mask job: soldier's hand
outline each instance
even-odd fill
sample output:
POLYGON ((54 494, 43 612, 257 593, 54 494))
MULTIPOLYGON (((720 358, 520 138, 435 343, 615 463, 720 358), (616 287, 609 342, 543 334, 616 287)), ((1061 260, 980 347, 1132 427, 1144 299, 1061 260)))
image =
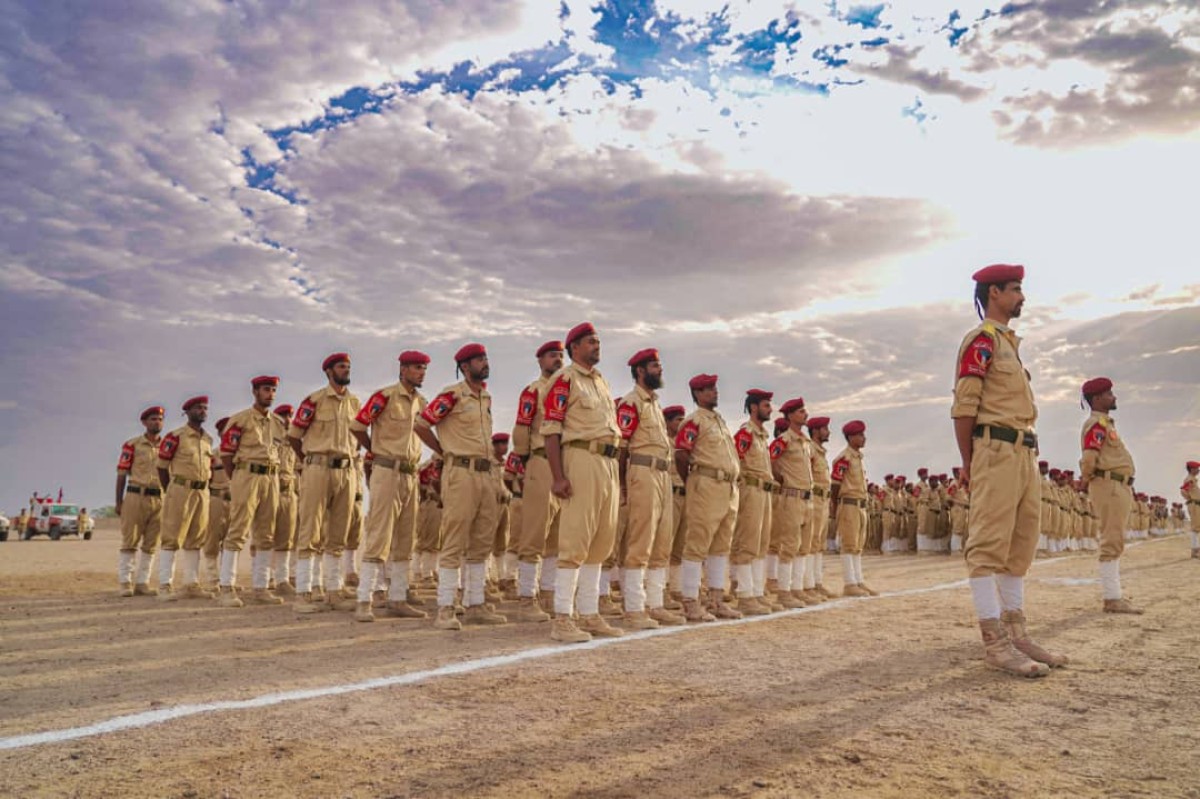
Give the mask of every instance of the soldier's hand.
POLYGON ((960 479, 961 485, 965 488, 969 487, 970 477, 970 462, 963 462, 960 471, 960 479))
POLYGON ((118 517, 121 513, 123 504, 123 500, 118 500, 115 505, 115 513, 118 517))
POLYGON ((573 493, 569 479, 565 478, 555 479, 552 484, 552 493, 557 497, 561 499, 570 499, 573 493))

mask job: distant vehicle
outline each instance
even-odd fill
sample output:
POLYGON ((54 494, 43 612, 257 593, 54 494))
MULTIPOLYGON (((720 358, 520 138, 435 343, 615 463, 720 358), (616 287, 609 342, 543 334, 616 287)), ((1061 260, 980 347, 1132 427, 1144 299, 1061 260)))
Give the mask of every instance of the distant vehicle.
POLYGON ((75 504, 53 503, 43 503, 37 506, 36 511, 23 535, 23 540, 29 540, 37 535, 47 535, 53 540, 58 540, 65 535, 79 535, 85 540, 91 539, 95 523, 89 518, 85 529, 81 531, 78 524, 79 506, 75 504))
POLYGON ((11 526, 10 520, 4 514, 0 513, 0 542, 7 541, 11 526))

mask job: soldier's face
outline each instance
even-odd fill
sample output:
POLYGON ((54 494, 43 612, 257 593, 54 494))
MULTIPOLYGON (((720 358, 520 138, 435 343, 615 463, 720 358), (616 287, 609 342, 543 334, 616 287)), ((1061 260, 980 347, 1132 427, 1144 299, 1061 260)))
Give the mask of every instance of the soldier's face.
POLYGON ((156 435, 161 432, 163 424, 163 419, 162 415, 154 414, 147 417, 143 422, 144 428, 146 432, 152 435, 156 435))
POLYGON ((200 403, 192 406, 186 413, 189 423, 194 424, 201 424, 207 420, 208 408, 207 404, 200 403))
POLYGON ((771 400, 764 400, 751 405, 751 411, 752 417, 755 421, 762 422, 769 421, 773 411, 771 400))
POLYGON ((471 359, 464 364, 466 373, 472 380, 477 382, 487 380, 490 375, 490 367, 487 355, 480 355, 471 359))
POLYGON ((858 433, 848 437, 848 442, 850 446, 856 449, 861 449, 865 446, 866 438, 865 433, 858 433))
POLYGON ((495 441, 493 444, 493 451, 495 459, 499 460, 503 460, 507 454, 508 448, 508 443, 504 441, 495 441))
POLYGON ((806 409, 801 408, 793 411, 787 417, 791 425, 797 426, 803 426, 809 416, 806 409))
POLYGON ((661 363, 657 360, 650 360, 645 365, 645 384, 652 390, 656 390, 662 387, 663 383, 663 371, 661 363))
POLYGON ((263 385, 253 390, 254 399, 257 406, 261 408, 270 408, 274 403, 278 387, 269 385, 263 385))
POLYGON ((994 287, 994 292, 990 296, 989 303, 995 303, 999 309, 1011 318, 1019 318, 1025 299, 1020 281, 1012 281, 1001 287, 994 287))
POLYGON ((416 387, 421 387, 424 381, 427 369, 427 364, 409 364, 401 367, 401 378, 410 385, 416 387))
POLYGON ((667 430, 672 439, 677 435, 682 424, 683 418, 682 416, 674 416, 670 419, 666 420, 666 424, 667 430))
POLYGON ((351 381, 350 377, 351 369, 350 361, 343 361, 333 365, 327 372, 330 376, 330 380, 336 385, 341 386, 349 385, 351 381))
POLYGON ((829 427, 819 427, 814 433, 814 439, 823 444, 829 441, 830 435, 829 427))
POLYGON ((548 351, 538 358, 539 366, 543 374, 549 375, 554 373, 563 367, 564 355, 561 350, 548 351))
POLYGON ((573 359, 582 364, 593 366, 600 362, 600 340, 598 336, 593 334, 582 337, 578 341, 574 343, 574 351, 573 359))

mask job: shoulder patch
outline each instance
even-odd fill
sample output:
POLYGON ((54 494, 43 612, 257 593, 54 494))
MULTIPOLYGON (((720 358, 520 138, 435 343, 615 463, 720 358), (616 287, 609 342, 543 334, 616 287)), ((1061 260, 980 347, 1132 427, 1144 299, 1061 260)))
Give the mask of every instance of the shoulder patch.
POLYGON ((453 409, 457 401, 457 395, 453 392, 444 392, 433 399, 421 413, 421 417, 431 425, 436 425, 446 418, 453 409))
POLYGON ((533 423, 536 411, 537 399, 537 391, 531 386, 523 390, 519 398, 516 421, 516 425, 529 427, 533 423))
POLYGON ((831 474, 831 479, 835 482, 841 482, 848 472, 850 464, 848 458, 840 457, 833 463, 831 474))
POLYGON ((1107 438, 1107 434, 1102 424, 1098 422, 1092 425, 1084 436, 1083 449, 1088 450, 1100 450, 1107 438))
POLYGON ((769 450, 770 458, 775 461, 779 458, 786 452, 788 445, 783 437, 778 437, 770 445, 769 450))
POLYGON ((368 400, 361 408, 355 418, 357 422, 363 425, 368 426, 372 425, 386 407, 388 403, 388 399, 382 390, 376 392, 370 396, 368 400))
POLYGON ((132 443, 126 443, 122 446, 117 467, 118 470, 129 471, 133 466, 135 454, 135 449, 132 443))
POLYGON ((616 411, 616 416, 617 424, 623 438, 627 440, 631 438, 638 428, 640 424, 640 415, 635 405, 627 402, 621 402, 616 411))
POLYGON ((524 462, 521 457, 514 452, 510 452, 505 463, 505 471, 511 474, 519 476, 524 474, 525 470, 524 462))
POLYGON ((695 443, 699 436, 699 428, 697 424, 694 420, 688 420, 679 430, 676 436, 675 442, 675 446, 680 449, 690 452, 694 449, 695 443))
POLYGON ((238 451, 243 431, 240 426, 230 424, 226 428, 221 438, 220 449, 222 453, 232 455, 238 451))
POLYGON ((994 338, 985 332, 980 332, 963 351, 958 370, 958 377, 984 377, 989 369, 994 353, 994 338))
POLYGON ((315 404, 310 397, 306 397, 297 408, 294 414, 291 424, 296 427, 302 430, 307 430, 311 424, 315 416, 315 404))
POLYGON ((159 447, 158 456, 160 459, 168 461, 172 460, 176 453, 180 442, 178 437, 173 433, 165 435, 159 447))
POLYGON ((566 416, 567 404, 570 391, 570 381, 564 376, 559 376, 547 393, 544 405, 544 415, 546 420, 554 422, 563 422, 566 416))
POLYGON ((752 445, 753 441, 753 435, 747 430, 742 428, 735 434, 733 438, 736 450, 739 458, 744 459, 752 445))

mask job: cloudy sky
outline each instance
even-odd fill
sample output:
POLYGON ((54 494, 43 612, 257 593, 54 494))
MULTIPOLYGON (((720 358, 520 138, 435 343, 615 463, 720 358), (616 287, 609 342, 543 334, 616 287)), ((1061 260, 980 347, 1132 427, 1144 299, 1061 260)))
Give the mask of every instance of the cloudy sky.
POLYGON ((947 472, 956 459, 948 413, 956 345, 973 323, 970 272, 996 261, 1026 264, 1025 358, 1034 376, 1046 456, 1063 467, 1078 460, 1079 382, 1100 373, 1117 381, 1120 421, 1146 489, 1175 496, 1185 458, 1200 456, 1200 278, 1195 247, 1200 190, 1200 4, 1194 0, 1062 0, 1006 4, 975 0, 874 3, 719 0, 446 0, 44 2, 0 0, 0 508, 11 512, 33 491, 58 490, 89 505, 108 504, 119 443, 139 430, 137 412, 148 403, 167 404, 172 427, 187 395, 211 393, 214 419, 249 404, 248 377, 265 372, 283 376, 282 400, 294 402, 321 385, 320 360, 340 348, 354 353, 354 388, 364 395, 395 378, 397 352, 418 347, 434 355, 427 394, 454 380, 450 354, 468 339, 489 345, 498 430, 510 427, 520 386, 535 374, 534 347, 586 318, 602 329, 604 368, 618 394, 629 388, 625 357, 642 346, 660 346, 668 378, 665 401, 684 402, 687 377, 701 370, 720 374, 726 417, 740 421, 741 391, 752 385, 805 398, 813 412, 867 420, 871 476, 927 465, 947 472))

